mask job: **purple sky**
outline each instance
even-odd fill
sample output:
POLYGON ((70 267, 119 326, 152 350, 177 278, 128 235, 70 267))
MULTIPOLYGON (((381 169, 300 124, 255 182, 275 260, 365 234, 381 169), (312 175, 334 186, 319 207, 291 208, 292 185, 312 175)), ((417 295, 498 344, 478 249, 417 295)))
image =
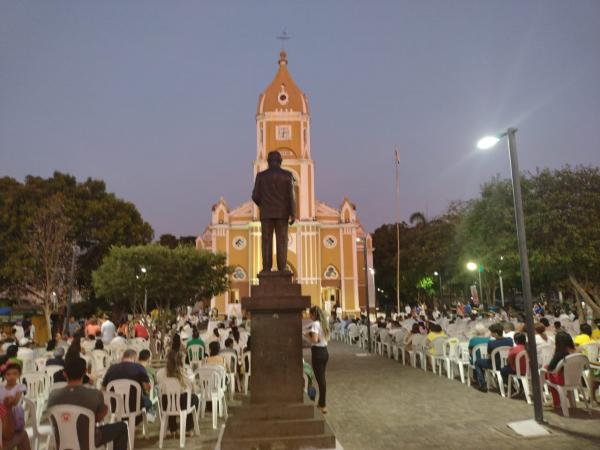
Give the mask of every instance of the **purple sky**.
POLYGON ((255 109, 258 96, 276 73, 279 43, 275 38, 285 26, 292 38, 287 45, 290 72, 309 98, 312 117, 312 150, 316 165, 316 196, 337 208, 345 195, 355 202, 360 218, 369 230, 395 219, 393 146, 401 148, 401 215, 404 220, 417 209, 431 216, 441 213, 451 200, 476 197, 480 184, 496 174, 509 176, 505 144, 490 153, 475 152, 474 144, 480 135, 517 126, 521 167, 525 170, 569 164, 600 165, 600 2, 596 0, 560 1, 392 1, 388 2, 314 1, 291 2, 108 1, 96 2, 64 1, 45 2, 9 1, 0 2, 0 174, 22 179, 27 174, 49 176, 55 170, 106 180, 109 191, 135 203, 157 234, 198 235, 209 221, 211 205, 223 194, 232 207, 248 199, 252 185, 252 162, 255 155, 255 109))

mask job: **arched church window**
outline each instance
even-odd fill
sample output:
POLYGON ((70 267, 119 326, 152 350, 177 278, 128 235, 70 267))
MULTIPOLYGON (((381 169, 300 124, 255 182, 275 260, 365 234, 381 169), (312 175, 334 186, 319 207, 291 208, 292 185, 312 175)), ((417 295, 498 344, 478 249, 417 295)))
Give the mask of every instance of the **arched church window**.
POLYGON ((328 265, 326 269, 325 268, 324 277, 326 279, 335 279, 339 278, 339 274, 336 268, 332 265, 328 265))
POLYGON ((242 281, 246 279, 246 273, 242 267, 241 266, 237 266, 234 271, 232 275, 232 278, 237 281, 242 281))

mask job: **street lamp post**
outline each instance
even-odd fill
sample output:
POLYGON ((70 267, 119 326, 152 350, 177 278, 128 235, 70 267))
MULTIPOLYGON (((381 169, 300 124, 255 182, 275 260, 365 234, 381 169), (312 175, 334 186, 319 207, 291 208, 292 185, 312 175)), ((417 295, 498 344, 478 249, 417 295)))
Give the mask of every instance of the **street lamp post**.
POLYGON ((504 296, 503 283, 502 272, 500 269, 498 272, 499 278, 499 282, 501 298, 501 302, 503 309, 505 306, 505 300, 504 296))
POLYGON ((369 295, 368 280, 369 272, 368 268, 367 247, 366 237, 358 238, 355 240, 363 243, 364 264, 365 288, 365 297, 367 330, 368 352, 371 353, 371 326, 370 322, 369 301, 369 295))
POLYGON ((441 301, 442 293, 442 282, 441 273, 437 272, 439 271, 434 271, 434 275, 438 277, 439 279, 439 283, 440 299, 441 301))
MULTIPOLYGON (((144 314, 147 314, 147 290, 146 283, 144 283, 144 314)), ((140 267, 142 268, 140 269, 143 274, 146 275, 147 271, 148 270, 144 267, 140 267)))
POLYGON ((509 128, 507 131, 497 136, 490 136, 482 138, 477 145, 479 149, 490 149, 503 137, 507 136, 510 163, 516 226, 518 243, 523 294, 524 298, 525 318, 528 351, 530 359, 530 372, 532 380, 532 385, 535 421, 543 422, 543 413, 537 353, 534 326, 530 275, 529 270, 523 207, 516 143, 516 128, 509 128))
POLYGON ((480 301, 483 306, 484 301, 483 298, 483 291, 481 275, 481 269, 480 265, 474 262, 468 262, 466 266, 469 271, 473 272, 476 270, 478 271, 479 281, 479 291, 480 301))

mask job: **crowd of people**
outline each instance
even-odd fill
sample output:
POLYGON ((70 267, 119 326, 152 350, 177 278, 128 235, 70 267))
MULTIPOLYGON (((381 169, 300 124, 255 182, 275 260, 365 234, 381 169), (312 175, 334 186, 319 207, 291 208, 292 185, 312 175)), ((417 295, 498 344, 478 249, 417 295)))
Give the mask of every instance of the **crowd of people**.
MULTIPOLYGON (((27 394, 27 378, 33 378, 35 372, 46 372, 53 383, 44 405, 46 409, 61 405, 75 405, 92 412, 97 422, 95 444, 102 445, 112 441, 114 450, 125 450, 128 445, 128 434, 125 422, 104 423, 106 415, 117 405, 106 401, 103 393, 111 389, 111 383, 120 380, 129 380, 134 383, 129 398, 128 411, 140 412, 135 424, 142 422, 142 412, 150 422, 157 418, 160 400, 166 408, 166 397, 158 398, 163 384, 167 379, 179 383, 182 407, 188 402, 187 395, 195 411, 199 408, 200 400, 194 376, 194 368, 218 366, 236 378, 250 370, 243 355, 250 351, 249 322, 239 324, 235 317, 221 322, 209 321, 207 316, 182 311, 163 330, 152 317, 130 317, 113 322, 108 315, 94 316, 86 320, 69 319, 63 333, 56 332, 45 346, 34 346, 32 325, 19 323, 3 334, 0 349, 0 374, 5 381, 0 386, 0 418, 2 422, 2 448, 17 448, 27 450, 32 446, 25 430, 22 397, 27 394), (201 347, 200 360, 196 360, 191 351, 195 347, 201 347), (236 367, 231 367, 231 361, 237 361, 236 367), (236 358, 228 358, 227 354, 235 354, 236 358)), ((169 416, 168 429, 172 435, 179 429, 175 416, 169 416)), ((187 433, 194 428, 193 414, 189 414, 186 423, 187 433)))
MULTIPOLYGON (((404 310, 394 317, 379 317, 375 323, 371 323, 371 337, 375 345, 381 345, 384 339, 404 352, 411 352, 415 344, 424 342, 427 353, 432 356, 441 356, 442 347, 434 344, 453 337, 468 350, 468 358, 473 371, 472 386, 486 393, 489 388, 485 374, 494 366, 499 369, 505 385, 510 375, 527 373, 526 358, 519 358, 520 371, 517 367, 517 358, 520 353, 527 352, 527 337, 523 315, 510 310, 500 309, 486 312, 469 303, 460 303, 451 308, 446 306, 429 308, 425 304, 406 305, 404 310), (506 358, 501 358, 501 353, 496 351, 494 365, 490 356, 494 350, 501 348, 510 348, 506 358)), ((533 311, 535 319, 534 325, 538 364, 544 375, 553 384, 561 386, 565 382, 561 363, 569 354, 584 353, 592 363, 598 364, 598 347, 590 344, 600 343, 600 320, 580 321, 570 308, 554 308, 551 313, 547 304, 537 303, 533 311)), ((350 342, 358 342, 363 339, 367 321, 365 316, 351 318, 343 314, 339 319, 334 312, 330 317, 330 325, 338 337, 349 336, 350 342)), ((592 401, 599 405, 597 393, 600 382, 600 370, 592 368, 584 382, 588 384, 592 401)), ((561 407, 558 392, 550 386, 554 408, 561 407)))

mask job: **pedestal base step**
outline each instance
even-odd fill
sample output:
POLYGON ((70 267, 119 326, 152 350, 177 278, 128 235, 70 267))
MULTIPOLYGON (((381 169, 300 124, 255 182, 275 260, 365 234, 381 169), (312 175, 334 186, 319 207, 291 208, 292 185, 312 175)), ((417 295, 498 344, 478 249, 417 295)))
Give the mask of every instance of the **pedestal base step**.
POLYGON ((263 405, 247 404, 231 408, 229 417, 226 424, 221 445, 222 450, 244 449, 261 450, 333 449, 337 446, 335 436, 321 413, 315 408, 314 403, 305 402, 293 404, 267 404, 263 405))
POLYGON ((260 438, 244 438, 232 440, 227 440, 223 439, 221 446, 221 450, 298 450, 321 449, 336 449, 336 440, 334 435, 330 432, 329 434, 300 436, 276 437, 265 436, 260 438))

